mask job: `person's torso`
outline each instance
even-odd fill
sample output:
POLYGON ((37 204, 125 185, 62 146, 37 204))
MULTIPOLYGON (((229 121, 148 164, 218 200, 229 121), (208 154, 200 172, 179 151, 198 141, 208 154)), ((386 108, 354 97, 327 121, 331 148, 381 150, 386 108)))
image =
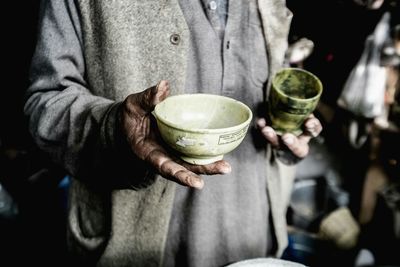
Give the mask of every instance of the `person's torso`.
MULTIPOLYGON (((190 75, 188 66, 190 35, 188 25, 177 0, 161 2, 157 0, 138 1, 124 0, 112 1, 104 0, 92 1, 78 0, 76 2, 81 24, 82 44, 86 67, 85 73, 90 91, 94 94, 118 101, 124 99, 128 94, 136 93, 156 84, 161 79, 170 80, 172 94, 188 93, 190 88, 207 88, 217 93, 236 98, 248 104, 255 112, 257 103, 261 103, 265 96, 257 85, 249 85, 249 80, 263 82, 263 69, 253 64, 257 58, 249 60, 250 51, 241 51, 240 55, 224 56, 225 60, 232 60, 229 64, 224 60, 224 66, 234 66, 231 63, 239 63, 231 72, 225 67, 222 81, 217 79, 207 86, 204 79, 199 84, 197 78, 192 80, 199 87, 191 87, 187 79, 190 75), (259 75, 247 77, 248 69, 242 73, 238 70, 246 69, 250 63, 253 67, 251 74, 260 71, 259 75), (228 75, 235 75, 233 81, 228 75), (241 86, 245 86, 248 90, 242 90, 241 86), (213 84, 219 84, 214 89, 213 84)), ((142 265, 151 262, 151 266, 157 266, 162 257, 170 218, 169 212, 174 194, 175 184, 159 177, 154 185, 142 190, 114 190, 108 199, 102 199, 111 205, 94 210, 104 218, 105 227, 99 227, 98 233, 105 242, 105 246, 92 247, 93 237, 80 237, 81 241, 69 240, 90 251, 95 250, 101 254, 100 261, 105 267, 109 263, 121 265, 128 263, 142 265), (107 232, 108 225, 111 233, 107 232)), ((282 62, 291 15, 287 11, 283 0, 259 1, 262 26, 257 23, 267 37, 267 50, 274 53, 267 53, 269 72, 274 73, 282 62)), ((254 127, 234 154, 227 154, 225 159, 232 162, 235 177, 250 177, 253 173, 257 173, 250 183, 243 183, 239 187, 233 184, 228 190, 238 190, 236 194, 227 194, 235 205, 249 206, 251 201, 245 198, 248 193, 255 188, 254 184, 263 186, 264 171, 240 168, 253 159, 248 166, 262 166, 259 161, 264 158, 264 143, 258 147, 254 141, 254 127), (236 162, 240 162, 239 168, 235 167, 236 162)), ((270 194, 271 208, 275 228, 282 228, 276 234, 279 241, 278 255, 287 242, 284 227, 284 216, 281 212, 287 194, 281 194, 280 170, 268 178, 268 191, 276 192, 275 198, 270 194)), ((86 215, 85 219, 79 222, 69 222, 74 228, 74 224, 100 225, 91 208, 95 203, 97 198, 107 198, 98 195, 77 180, 71 191, 76 199, 70 201, 78 205, 83 204, 82 197, 88 198, 90 212, 85 213, 78 208, 76 218, 86 215)), ((236 54, 243 47, 247 47, 245 38, 241 38, 242 43, 237 43, 234 36, 239 37, 234 31, 230 35, 234 42, 225 43, 228 47, 235 46, 240 49, 230 49, 236 54)), ((206 177, 206 187, 214 182, 218 183, 221 177, 206 177)), ((267 189, 260 186, 259 193, 263 198, 268 196, 260 192, 267 189)), ((261 212, 258 217, 267 220, 261 212)), ((227 30, 236 28, 228 25, 227 30)), ((253 215, 253 210, 245 215, 253 215)), ((234 210, 228 208, 228 213, 234 210)), ((230 225, 229 220, 224 223, 230 225)))

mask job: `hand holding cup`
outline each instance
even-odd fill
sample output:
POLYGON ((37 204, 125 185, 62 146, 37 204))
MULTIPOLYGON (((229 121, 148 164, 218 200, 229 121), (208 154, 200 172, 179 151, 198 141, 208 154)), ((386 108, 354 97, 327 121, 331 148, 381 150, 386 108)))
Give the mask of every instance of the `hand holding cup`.
POLYGON ((267 118, 258 118, 257 125, 262 134, 275 149, 280 160, 286 164, 294 164, 303 158, 306 157, 309 151, 309 144, 310 139, 319 135, 322 130, 322 126, 319 120, 313 114, 322 93, 322 84, 316 76, 307 71, 297 68, 285 68, 280 71, 274 76, 269 96, 268 111, 267 118))

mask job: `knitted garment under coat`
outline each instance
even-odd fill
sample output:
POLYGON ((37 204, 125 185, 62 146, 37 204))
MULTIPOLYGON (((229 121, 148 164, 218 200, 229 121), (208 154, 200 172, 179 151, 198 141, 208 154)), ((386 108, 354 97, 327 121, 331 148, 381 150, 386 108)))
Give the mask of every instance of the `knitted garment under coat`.
MULTIPOLYGON (((271 256, 273 237, 270 231, 269 209, 266 186, 265 153, 262 137, 253 129, 238 148, 223 157, 232 164, 232 174, 205 177, 206 185, 202 190, 195 190, 177 185, 165 251, 164 266, 168 267, 177 266, 197 267, 208 266, 219 266, 245 259, 271 256)), ((267 80, 268 70, 266 50, 256 0, 240 1, 231 1, 226 28, 221 27, 220 13, 225 13, 219 5, 222 1, 204 0, 202 6, 200 1, 180 0, 180 4, 191 33, 185 88, 186 93, 208 93, 225 95, 244 102, 255 112, 263 96, 263 89, 267 80)))

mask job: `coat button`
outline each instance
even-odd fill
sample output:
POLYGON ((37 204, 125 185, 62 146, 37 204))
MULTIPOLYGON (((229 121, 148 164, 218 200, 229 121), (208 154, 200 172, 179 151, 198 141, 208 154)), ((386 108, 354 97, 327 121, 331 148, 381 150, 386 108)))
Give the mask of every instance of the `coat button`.
POLYGON ((217 8, 217 3, 214 1, 210 1, 209 5, 209 9, 215 11, 217 8))
POLYGON ((178 45, 180 41, 180 35, 178 34, 172 34, 170 37, 170 42, 174 45, 178 45))

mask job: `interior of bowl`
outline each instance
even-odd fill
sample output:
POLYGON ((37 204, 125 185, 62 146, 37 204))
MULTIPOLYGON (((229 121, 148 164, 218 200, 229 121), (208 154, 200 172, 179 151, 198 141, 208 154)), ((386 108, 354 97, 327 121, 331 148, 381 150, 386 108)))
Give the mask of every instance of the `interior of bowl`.
POLYGON ((252 115, 250 109, 242 103, 231 98, 216 95, 202 94, 187 94, 183 95, 171 96, 156 106, 155 112, 157 117, 169 125, 177 128, 194 130, 195 129, 220 129, 238 126, 250 120, 252 115))
POLYGON ((300 99, 308 99, 316 97, 322 92, 322 84, 316 76, 309 72, 302 69, 292 68, 288 68, 280 71, 276 76, 273 82, 274 86, 278 89, 285 95, 293 98, 300 99))

